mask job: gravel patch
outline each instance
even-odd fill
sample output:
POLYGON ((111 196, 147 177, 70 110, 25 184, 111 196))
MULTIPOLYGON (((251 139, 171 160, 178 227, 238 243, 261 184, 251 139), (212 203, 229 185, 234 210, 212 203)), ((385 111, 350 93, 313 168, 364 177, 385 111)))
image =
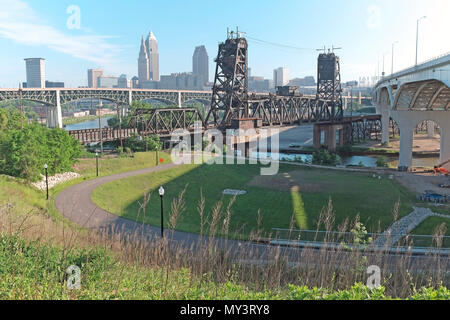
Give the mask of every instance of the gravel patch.
MULTIPOLYGON (((51 176, 48 177, 48 185, 49 189, 50 189, 61 183, 81 177, 81 175, 77 173, 73 172, 65 172, 67 173, 58 174, 51 176)), ((40 190, 46 190, 46 181, 45 176, 41 174, 41 181, 34 183, 32 183, 33 186, 40 190)))

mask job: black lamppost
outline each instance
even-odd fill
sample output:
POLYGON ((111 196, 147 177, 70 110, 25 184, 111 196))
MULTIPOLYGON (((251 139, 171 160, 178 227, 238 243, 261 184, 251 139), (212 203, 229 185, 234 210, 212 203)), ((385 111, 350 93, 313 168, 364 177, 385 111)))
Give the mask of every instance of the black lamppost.
POLYGON ((164 227, 163 222, 164 224, 163 215, 163 198, 165 191, 163 187, 161 186, 159 189, 159 193, 161 200, 161 238, 164 238, 164 227))
POLYGON ((99 155, 97 151, 96 154, 96 174, 98 178, 99 174, 99 162, 98 164, 99 160, 99 155))
POLYGON ((49 200, 49 196, 48 181, 48 166, 46 163, 44 166, 45 170, 46 182, 46 199, 49 200))

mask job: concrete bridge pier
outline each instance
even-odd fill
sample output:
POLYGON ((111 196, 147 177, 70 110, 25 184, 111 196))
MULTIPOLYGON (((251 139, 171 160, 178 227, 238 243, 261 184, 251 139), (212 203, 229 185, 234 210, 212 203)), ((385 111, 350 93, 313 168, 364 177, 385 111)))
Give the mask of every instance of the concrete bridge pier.
POLYGON ((399 162, 398 166, 399 170, 404 171, 402 170, 407 170, 411 167, 412 163, 413 138, 414 134, 414 126, 408 125, 402 125, 400 131, 400 145, 399 162))
MULTIPOLYGON (((446 124, 445 126, 441 127, 440 144, 440 163, 443 163, 449 160, 450 160, 450 115, 447 115, 446 124)), ((448 163, 443 166, 448 170, 450 170, 450 163, 448 163)))
MULTIPOLYGON (((402 111, 391 111, 393 119, 398 123, 400 131, 400 144, 399 169, 411 168, 414 131, 417 125, 423 121, 433 122, 438 124, 441 130, 440 143, 440 163, 450 160, 450 112, 446 111, 410 111, 406 110, 402 111)), ((450 169, 450 163, 443 166, 450 169)))
POLYGON ((389 136, 389 135, 390 115, 388 107, 381 107, 380 110, 381 115, 382 135, 381 140, 382 144, 389 144, 390 139, 389 136))
POLYGON ((434 138, 435 134, 435 125, 433 121, 427 121, 427 134, 428 138, 434 138))
POLYGON ((177 102, 178 108, 182 108, 182 104, 181 93, 179 90, 177 97, 177 102))
POLYGON ((62 114, 60 99, 60 91, 56 91, 56 106, 48 105, 47 108, 47 126, 51 128, 58 128, 63 129, 62 114))

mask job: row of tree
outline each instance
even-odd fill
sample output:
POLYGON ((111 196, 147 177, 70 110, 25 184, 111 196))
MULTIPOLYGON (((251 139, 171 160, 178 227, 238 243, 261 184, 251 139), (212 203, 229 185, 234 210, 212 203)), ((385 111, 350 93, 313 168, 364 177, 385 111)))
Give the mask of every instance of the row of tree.
POLYGON ((65 130, 53 129, 47 128, 36 122, 28 123, 21 114, 17 110, 5 109, 0 109, 0 173, 22 178, 31 181, 36 181, 40 179, 40 174, 44 172, 44 165, 47 164, 49 174, 62 173, 71 170, 77 158, 82 153, 82 148, 78 141, 73 138, 65 130))

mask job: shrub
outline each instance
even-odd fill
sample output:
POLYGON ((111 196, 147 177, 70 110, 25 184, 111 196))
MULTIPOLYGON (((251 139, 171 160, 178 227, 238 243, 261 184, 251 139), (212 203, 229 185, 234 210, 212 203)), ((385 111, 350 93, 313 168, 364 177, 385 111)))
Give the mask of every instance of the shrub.
POLYGON ((312 163, 314 164, 323 165, 335 166, 340 164, 341 163, 341 159, 338 155, 334 153, 330 153, 327 149, 323 148, 314 151, 312 163))
POLYGON ((388 167, 387 161, 386 157, 380 156, 378 156, 376 162, 377 167, 388 167))
POLYGON ((139 137, 136 135, 132 135, 132 136, 126 139, 125 142, 125 147, 130 149, 131 151, 135 152, 152 151, 161 150, 162 148, 162 144, 159 138, 159 136, 155 135, 150 136, 146 137, 139 137))
POLYGON ((64 130, 56 129, 51 129, 43 127, 39 124, 25 124, 23 129, 9 129, 3 131, 0 135, 0 172, 12 176, 23 178, 29 181, 36 181, 40 178, 40 174, 44 172, 44 164, 48 164, 48 170, 49 174, 60 173, 71 170, 72 166, 81 152, 81 145, 64 130))

